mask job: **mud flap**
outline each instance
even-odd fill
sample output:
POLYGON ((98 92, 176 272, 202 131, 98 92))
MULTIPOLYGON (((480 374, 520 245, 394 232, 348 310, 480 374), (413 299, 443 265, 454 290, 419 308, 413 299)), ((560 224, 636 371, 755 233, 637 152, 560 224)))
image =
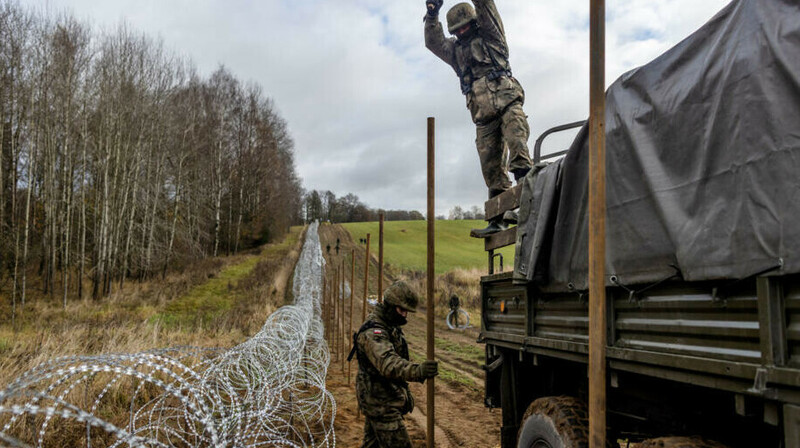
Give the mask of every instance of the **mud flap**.
POLYGON ((501 430, 501 448, 515 448, 517 445, 517 438, 519 427, 517 426, 503 426, 501 430))
POLYGON ((791 405, 784 405, 784 416, 785 448, 800 448, 800 407, 791 405))
POLYGON ((519 378, 518 363, 515 356, 509 356, 510 352, 501 356, 503 360, 501 366, 496 370, 500 372, 500 389, 502 413, 501 448, 513 448, 517 446, 517 437, 522 414, 519 410, 518 383, 519 378))
POLYGON ((491 355, 494 347, 487 345, 485 353, 486 365, 482 366, 485 372, 485 384, 484 393, 485 391, 484 403, 487 408, 493 409, 501 406, 501 378, 503 358, 502 354, 496 355, 491 355))

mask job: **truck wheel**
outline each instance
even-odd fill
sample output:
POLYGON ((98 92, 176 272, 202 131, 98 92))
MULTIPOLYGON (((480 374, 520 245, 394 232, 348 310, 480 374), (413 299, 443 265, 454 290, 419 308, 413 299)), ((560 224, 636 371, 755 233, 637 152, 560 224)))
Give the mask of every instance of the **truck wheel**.
POLYGON ((529 407, 524 416, 518 437, 517 448, 588 448, 588 414, 585 404, 579 400, 572 397, 546 397, 535 400, 529 407))
POLYGON ((716 442, 710 441, 697 437, 661 437, 663 438, 650 439, 643 442, 640 446, 640 448, 727 448, 726 446, 716 442))

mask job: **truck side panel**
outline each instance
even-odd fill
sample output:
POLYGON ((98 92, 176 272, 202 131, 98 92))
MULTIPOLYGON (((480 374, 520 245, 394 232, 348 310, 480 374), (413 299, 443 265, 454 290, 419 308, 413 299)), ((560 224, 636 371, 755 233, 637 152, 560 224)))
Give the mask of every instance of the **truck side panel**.
MULTIPOLYGON (((735 447, 750 434, 772 441, 779 439, 788 447, 796 446, 800 423, 800 275, 750 278, 733 283, 676 281, 653 286, 639 285, 639 293, 629 293, 635 287, 623 286, 609 288, 609 346, 607 350, 611 392, 615 398, 609 406, 609 414, 642 420, 639 429, 658 427, 658 422, 681 422, 671 412, 703 396, 692 408, 701 413, 686 425, 709 419, 707 426, 700 426, 708 437, 726 440, 735 447), (740 439, 717 429, 728 427, 734 420, 740 439), (669 400, 677 400, 672 408, 666 405, 669 400), (641 403, 661 403, 645 407, 641 403)), ((487 364, 503 365, 501 369, 487 373, 487 405, 506 407, 518 416, 521 401, 529 403, 538 397, 556 395, 585 396, 588 316, 587 296, 578 292, 562 293, 541 293, 532 285, 515 285, 509 273, 482 278, 483 306, 482 336, 487 344, 487 364), (525 373, 509 380, 507 369, 525 373), (514 396, 515 404, 502 403, 510 396, 514 396)), ((514 421, 504 419, 504 426, 511 431, 514 421)))

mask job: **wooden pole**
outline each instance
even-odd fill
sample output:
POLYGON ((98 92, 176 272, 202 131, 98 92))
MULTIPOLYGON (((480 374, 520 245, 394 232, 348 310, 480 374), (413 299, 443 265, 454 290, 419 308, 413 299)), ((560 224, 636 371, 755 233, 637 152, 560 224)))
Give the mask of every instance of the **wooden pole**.
POLYGON ((345 342, 346 339, 345 334, 344 318, 345 312, 344 313, 345 303, 345 271, 344 256, 340 263, 340 304, 340 314, 339 325, 340 331, 341 363, 341 373, 344 374, 345 360, 347 354, 345 342))
MULTIPOLYGON (((335 294, 335 299, 334 299, 336 311, 334 318, 333 325, 336 331, 336 334, 334 340, 334 344, 336 347, 337 353, 340 354, 339 345, 339 330, 338 323, 340 311, 340 305, 339 298, 340 292, 339 288, 340 284, 340 276, 339 266, 336 266, 336 281, 335 285, 336 289, 335 294)), ((337 361, 340 359, 338 355, 337 356, 337 361)))
POLYGON ((338 336, 339 332, 336 324, 338 319, 339 309, 339 300, 338 302, 339 292, 338 288, 339 286, 339 279, 340 275, 339 271, 338 266, 334 266, 335 272, 333 286, 334 284, 333 295, 333 303, 331 321, 333 332, 332 345, 336 351, 336 360, 338 360, 340 354, 338 348, 338 336))
POLYGON ((589 180, 589 360, 589 404, 590 448, 604 448, 606 440, 606 361, 607 327, 605 283, 605 223, 606 219, 605 156, 605 0, 590 0, 590 75, 589 180))
MULTIPOLYGON (((435 360, 434 331, 435 306, 434 299, 435 253, 435 172, 434 166, 435 162, 435 121, 434 117, 428 117, 427 138, 428 143, 427 158, 427 176, 428 180, 427 197, 428 213, 427 240, 427 347, 427 360, 435 360)), ((435 444, 434 431, 434 424, 435 420, 434 413, 434 399, 435 395, 434 378, 427 379, 427 448, 434 448, 435 444)))
MULTIPOLYGON (((348 336, 353 335, 353 322, 354 300, 354 282, 355 260, 355 249, 351 249, 351 271, 350 294, 350 304, 349 323, 349 327, 348 336)), ((350 385, 351 371, 351 367, 352 363, 348 363, 347 384, 350 385)))
POLYGON ((370 243, 370 234, 367 234, 366 243, 365 259, 364 276, 364 291, 362 313, 362 322, 366 320, 367 300, 368 292, 369 270, 370 243))
POLYGON ((331 356, 331 360, 335 358, 335 346, 332 341, 333 339, 333 330, 331 326, 331 316, 333 312, 334 279, 335 275, 335 268, 331 267, 331 271, 330 276, 328 280, 329 285, 328 306, 328 311, 326 315, 326 327, 328 328, 329 338, 328 343, 331 356))
POLYGON ((329 331, 327 319, 328 299, 329 289, 328 280, 329 274, 326 269, 326 273, 324 277, 323 303, 322 310, 322 320, 324 324, 324 331, 325 339, 329 341, 328 334, 329 331))
POLYGON ((342 351, 341 349, 342 345, 341 341, 342 337, 343 329, 339 323, 342 319, 342 277, 345 275, 341 268, 341 263, 338 264, 340 265, 335 268, 338 275, 336 278, 336 344, 339 351, 339 360, 342 361, 342 351))
POLYGON ((378 291, 377 291, 379 299, 382 303, 383 297, 383 286, 384 252, 384 213, 382 212, 380 213, 379 236, 379 262, 378 271, 379 269, 378 278, 378 291))

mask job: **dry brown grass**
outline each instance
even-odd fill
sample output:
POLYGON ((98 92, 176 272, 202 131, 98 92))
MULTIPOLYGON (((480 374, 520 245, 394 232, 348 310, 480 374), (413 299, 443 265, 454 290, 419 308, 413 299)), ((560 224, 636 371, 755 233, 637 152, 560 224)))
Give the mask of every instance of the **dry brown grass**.
MULTIPOLYGON (((461 305, 470 315, 473 322, 480 322, 479 318, 481 306, 480 293, 480 277, 486 273, 481 269, 462 269, 458 268, 437 276, 434 285, 436 300, 436 314, 443 318, 449 311, 449 301, 451 296, 455 294, 459 297, 461 305)), ((425 272, 404 271, 396 275, 396 279, 406 281, 423 298, 426 293, 425 272)))
MULTIPOLYGON (((206 347, 230 347, 243 341, 259 330, 271 312, 285 303, 286 285, 298 256, 301 237, 298 229, 288 236, 284 242, 265 246, 257 253, 201 261, 180 273, 168 275, 166 279, 143 282, 129 282, 123 289, 100 301, 87 299, 69 301, 65 311, 60 304, 43 297, 33 297, 19 316, 15 330, 8 321, 0 325, 0 384, 5 385, 32 367, 58 356, 110 353, 134 353, 156 348, 186 345, 206 347), (213 313, 211 319, 198 322, 179 320, 179 324, 169 325, 163 317, 169 308, 214 280, 220 273, 232 269, 239 269, 241 277, 227 284, 222 299, 225 305, 220 312, 213 313), (242 268, 251 265, 249 271, 242 268)), ((187 314, 198 313, 202 310, 185 309, 187 314)), ((57 441, 49 441, 47 445, 60 446, 57 441)), ((126 397, 120 397, 121 404, 126 397)))

